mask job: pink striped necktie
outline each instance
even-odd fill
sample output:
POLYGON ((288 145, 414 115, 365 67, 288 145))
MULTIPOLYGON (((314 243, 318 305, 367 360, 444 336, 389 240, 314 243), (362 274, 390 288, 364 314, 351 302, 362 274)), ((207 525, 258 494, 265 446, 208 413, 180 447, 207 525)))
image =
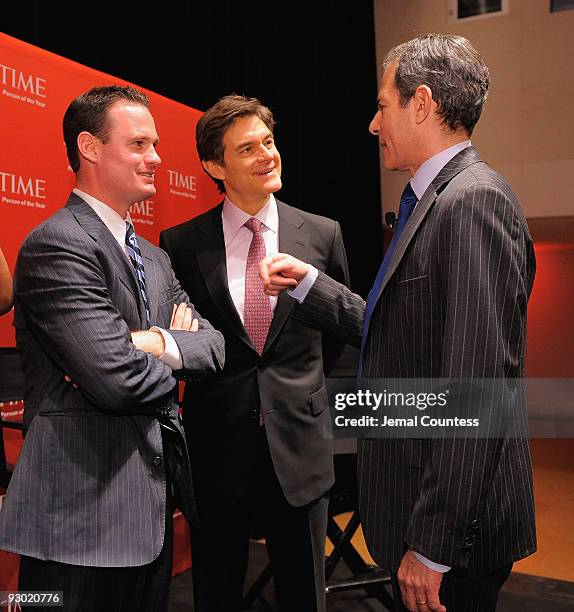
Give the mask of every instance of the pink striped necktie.
POLYGON ((263 285, 259 276, 259 263, 266 255, 265 243, 261 231, 262 221, 252 217, 243 225, 253 233, 248 253, 245 277, 244 326, 258 354, 262 354, 273 316, 270 299, 263 291, 263 285))

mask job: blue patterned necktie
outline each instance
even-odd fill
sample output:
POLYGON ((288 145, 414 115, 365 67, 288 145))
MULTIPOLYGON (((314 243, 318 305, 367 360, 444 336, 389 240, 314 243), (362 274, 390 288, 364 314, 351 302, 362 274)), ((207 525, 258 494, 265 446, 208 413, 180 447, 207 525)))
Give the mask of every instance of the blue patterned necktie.
POLYGON ((385 254, 374 283, 367 300, 365 315, 363 326, 360 357, 358 369, 358 378, 362 376, 364 352, 371 318, 380 293, 383 282, 395 249, 401 235, 405 228, 418 200, 409 182, 404 189, 400 201, 399 212, 397 224, 390 244, 385 254))
POLYGON ((130 221, 126 221, 126 232, 125 243, 130 260, 135 271, 141 295, 146 311, 148 328, 151 324, 151 320, 148 297, 147 295, 145 281, 145 271, 144 264, 140 248, 139 247, 133 225, 130 221))

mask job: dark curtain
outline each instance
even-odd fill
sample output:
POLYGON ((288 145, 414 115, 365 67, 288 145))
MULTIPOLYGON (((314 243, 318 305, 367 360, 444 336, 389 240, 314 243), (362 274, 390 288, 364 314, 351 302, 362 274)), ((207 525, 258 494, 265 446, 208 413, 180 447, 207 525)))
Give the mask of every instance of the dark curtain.
POLYGON ((353 289, 364 295, 368 292, 380 263, 382 244, 378 151, 376 139, 368 133, 368 126, 376 107, 377 86, 373 10, 371 1, 331 3, 309 0, 305 2, 213 1, 163 2, 155 4, 112 2, 61 3, 29 0, 3 7, 0 30, 30 43, 147 88, 202 110, 227 93, 235 92, 257 97, 272 109, 278 122, 276 137, 283 160, 284 187, 278 196, 289 204, 340 220, 350 263, 353 289))

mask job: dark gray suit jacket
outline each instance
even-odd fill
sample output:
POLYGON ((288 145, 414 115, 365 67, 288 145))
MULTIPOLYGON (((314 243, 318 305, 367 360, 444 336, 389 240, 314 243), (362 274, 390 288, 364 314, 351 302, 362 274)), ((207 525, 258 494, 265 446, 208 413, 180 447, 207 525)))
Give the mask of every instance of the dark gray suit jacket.
MULTIPOLYGON (((523 377, 526 328, 526 308, 534 277, 535 261, 532 242, 518 200, 504 179, 481 161, 475 149, 469 147, 453 158, 437 176, 418 203, 398 243, 373 314, 364 353, 365 378, 500 378, 509 381, 523 377)), ((502 436, 495 439, 438 439, 362 440, 359 445, 360 510, 368 546, 376 562, 387 569, 396 570, 407 547, 437 562, 479 571, 503 566, 534 552, 536 546, 530 453, 527 437, 502 436)), ((336 332, 359 347, 366 302, 321 273, 295 316, 316 328, 336 332)), ((518 396, 515 406, 518 411, 524 410, 524 397, 518 396)))
MULTIPOLYGON (((227 284, 226 258, 220 204, 206 213, 161 233, 160 244, 169 254, 177 277, 196 305, 224 335, 226 344, 226 364, 221 373, 197 385, 187 386, 184 402, 183 421, 190 447, 192 470, 200 515, 211 506, 231 507, 250 485, 256 456, 260 408, 263 413, 270 451, 277 476, 286 499, 294 506, 302 506, 322 496, 334 483, 332 443, 323 433, 330 427, 323 371, 332 368, 344 344, 330 335, 324 335, 295 321, 292 316, 294 302, 286 294, 279 297, 263 352, 261 357, 252 345, 231 298, 227 284)), ((311 214, 277 201, 279 221, 279 249, 307 260, 342 283, 348 283, 348 267, 339 224, 331 219, 311 214)))
MULTIPOLYGON (((164 538, 166 502, 166 479, 159 417, 179 426, 174 393, 178 383, 168 365, 132 345, 130 331, 147 328, 146 317, 133 268, 110 232, 92 209, 73 193, 67 204, 29 235, 20 250, 15 273, 16 296, 15 317, 16 336, 25 374, 25 441, 0 514, 0 548, 37 558, 87 566, 136 566, 149 563, 160 553, 164 538), (80 389, 64 382, 64 374, 70 375, 80 389)), ((144 259, 152 324, 169 329, 173 303, 190 301, 175 279, 166 254, 140 237, 139 243, 144 259)), ((171 331, 183 356, 184 374, 198 380, 222 369, 224 351, 222 335, 196 313, 201 326, 198 332, 171 331)))

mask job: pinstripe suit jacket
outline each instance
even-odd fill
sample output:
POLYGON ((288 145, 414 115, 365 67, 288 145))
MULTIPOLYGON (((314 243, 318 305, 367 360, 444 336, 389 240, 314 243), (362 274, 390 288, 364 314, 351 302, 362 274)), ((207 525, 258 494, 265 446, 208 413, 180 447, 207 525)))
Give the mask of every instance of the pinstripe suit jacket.
MULTIPOLYGON (((527 302, 534 279, 535 261, 531 238, 517 198, 503 178, 482 162, 473 147, 461 151, 439 173, 418 203, 395 249, 372 317, 364 355, 365 378, 519 378, 523 375, 527 302)), ((505 565, 532 553, 536 549, 530 452, 527 438, 506 437, 495 439, 439 439, 363 440, 359 442, 358 463, 361 515, 369 548, 377 564, 395 572, 407 547, 436 562, 481 571, 505 565)), ((321 273, 295 316, 311 326, 336 331, 359 347, 365 308, 364 300, 321 273)), ((517 410, 524 409, 524 397, 519 397, 517 410)))
MULTIPOLYGON (((150 562, 158 556, 165 538, 166 482, 159 418, 169 418, 179 428, 174 392, 177 382, 169 366, 134 347, 129 332, 143 328, 146 317, 134 271, 111 233, 92 209, 73 193, 67 204, 29 235, 20 250, 15 273, 16 297, 15 318, 16 336, 25 374, 25 441, 0 514, 0 548, 37 558, 87 566, 139 566, 150 562), (65 372, 77 383, 79 390, 64 381, 65 372)), ((139 237, 145 268, 152 323, 169 329, 173 304, 189 300, 177 282, 164 252, 139 237)), ((224 338, 196 313, 200 323, 199 332, 172 331, 183 358, 184 373, 197 380, 222 368, 224 338)))

